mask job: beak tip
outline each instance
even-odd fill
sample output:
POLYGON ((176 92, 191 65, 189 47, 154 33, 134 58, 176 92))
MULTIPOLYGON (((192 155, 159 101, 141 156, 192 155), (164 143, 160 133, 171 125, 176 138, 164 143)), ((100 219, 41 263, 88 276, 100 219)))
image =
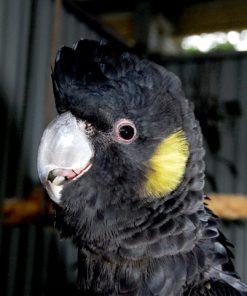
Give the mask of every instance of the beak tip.
POLYGON ((86 172, 89 168, 88 162, 89 163, 94 154, 94 150, 92 144, 85 131, 85 126, 78 124, 78 119, 69 112, 62 113, 64 114, 59 115, 49 124, 44 132, 39 145, 37 161, 37 170, 40 181, 52 200, 56 203, 59 203, 62 195, 64 181, 71 180, 75 180, 82 172, 86 172), (79 173, 78 175, 77 169, 79 169, 79 173))

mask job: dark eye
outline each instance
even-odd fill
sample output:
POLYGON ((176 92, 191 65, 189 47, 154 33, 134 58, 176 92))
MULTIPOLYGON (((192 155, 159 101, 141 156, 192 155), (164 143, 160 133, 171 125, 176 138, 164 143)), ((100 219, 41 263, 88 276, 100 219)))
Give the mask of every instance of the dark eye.
POLYGON ((119 130, 119 135, 122 139, 126 140, 129 140, 133 138, 135 134, 135 130, 132 126, 128 125, 126 125, 122 126, 119 130))
POLYGON ((136 138, 136 128, 133 122, 129 120, 125 119, 121 119, 121 120, 117 122, 115 130, 116 130, 116 136, 118 141, 124 143, 128 144, 133 142, 136 138))

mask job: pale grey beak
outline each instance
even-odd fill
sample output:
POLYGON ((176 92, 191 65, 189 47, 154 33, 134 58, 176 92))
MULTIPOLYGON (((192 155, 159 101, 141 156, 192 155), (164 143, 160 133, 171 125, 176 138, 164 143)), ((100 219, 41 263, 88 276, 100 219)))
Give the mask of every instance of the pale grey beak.
POLYGON ((91 168, 91 160, 94 154, 94 151, 91 143, 85 131, 85 122, 79 120, 69 112, 66 112, 56 117, 47 127, 43 134, 39 148, 38 155, 38 162, 37 164, 39 177, 43 185, 46 189, 50 197, 54 202, 59 203, 61 198, 63 187, 66 182, 72 181, 77 179, 91 168))

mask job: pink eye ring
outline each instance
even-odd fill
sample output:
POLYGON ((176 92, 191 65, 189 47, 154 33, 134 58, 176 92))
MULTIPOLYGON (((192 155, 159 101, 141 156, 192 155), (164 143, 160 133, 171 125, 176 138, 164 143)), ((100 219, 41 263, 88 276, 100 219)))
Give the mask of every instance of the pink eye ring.
POLYGON ((115 130, 116 137, 117 141, 125 144, 129 144, 133 142, 136 138, 137 134, 137 132, 136 128, 134 124, 131 120, 125 119, 121 119, 116 123, 115 130))

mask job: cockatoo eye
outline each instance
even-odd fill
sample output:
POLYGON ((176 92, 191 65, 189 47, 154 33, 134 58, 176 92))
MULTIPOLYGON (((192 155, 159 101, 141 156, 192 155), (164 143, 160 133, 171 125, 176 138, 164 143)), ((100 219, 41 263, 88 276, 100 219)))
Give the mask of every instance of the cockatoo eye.
POLYGON ((125 119, 121 119, 116 123, 115 130, 116 139, 117 141, 125 144, 129 144, 133 142, 136 138, 137 134, 137 131, 135 126, 133 122, 129 120, 125 119))

